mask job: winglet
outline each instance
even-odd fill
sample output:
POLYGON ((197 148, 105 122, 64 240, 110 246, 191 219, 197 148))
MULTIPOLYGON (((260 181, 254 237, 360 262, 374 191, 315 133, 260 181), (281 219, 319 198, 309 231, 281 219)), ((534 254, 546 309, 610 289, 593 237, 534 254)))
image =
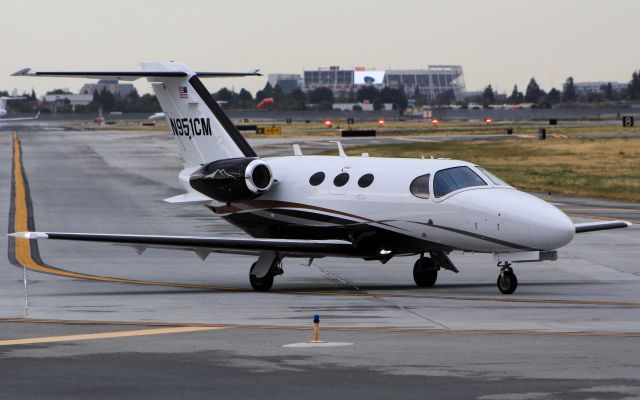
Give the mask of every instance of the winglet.
POLYGON ((27 67, 25 68, 23 68, 10 75, 11 76, 27 76, 31 70, 31 68, 27 67))
POLYGON ((17 232, 13 233, 9 233, 8 235, 13 237, 20 238, 30 239, 47 238, 49 237, 46 233, 42 232, 17 232))

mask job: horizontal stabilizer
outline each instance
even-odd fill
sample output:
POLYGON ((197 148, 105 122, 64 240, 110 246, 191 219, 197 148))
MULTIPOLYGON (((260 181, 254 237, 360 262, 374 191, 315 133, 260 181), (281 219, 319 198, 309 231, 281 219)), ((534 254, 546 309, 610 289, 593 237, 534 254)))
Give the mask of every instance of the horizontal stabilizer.
POLYGON ((164 199, 165 202, 173 204, 182 204, 193 203, 191 204, 206 203, 212 201, 212 199, 198 192, 190 192, 168 198, 164 199))
MULTIPOLYGON (((186 71, 175 71, 159 70, 155 71, 149 70, 127 71, 32 71, 31 68, 24 68, 10 75, 14 76, 47 77, 85 78, 96 79, 116 79, 124 81, 134 81, 140 78, 173 78, 186 78, 190 76, 186 71)), ((246 72, 194 72, 198 77, 205 78, 242 77, 247 76, 263 76, 257 70, 246 72)))
POLYGON ((629 222, 625 221, 608 221, 604 222, 596 222, 575 224, 575 233, 582 233, 596 231, 612 229, 627 228, 633 225, 629 222))

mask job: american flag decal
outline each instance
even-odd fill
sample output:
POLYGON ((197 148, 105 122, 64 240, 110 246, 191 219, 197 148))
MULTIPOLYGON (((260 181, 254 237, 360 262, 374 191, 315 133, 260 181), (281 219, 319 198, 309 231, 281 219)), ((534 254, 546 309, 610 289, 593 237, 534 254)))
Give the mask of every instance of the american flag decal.
POLYGON ((188 95, 187 88, 186 86, 182 87, 179 87, 178 89, 179 97, 182 99, 188 99, 188 95))

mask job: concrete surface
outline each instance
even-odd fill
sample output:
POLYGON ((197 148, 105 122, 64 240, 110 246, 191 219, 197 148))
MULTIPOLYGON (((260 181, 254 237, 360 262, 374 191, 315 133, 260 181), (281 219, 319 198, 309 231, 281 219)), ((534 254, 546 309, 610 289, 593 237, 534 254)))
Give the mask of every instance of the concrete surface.
MULTIPOLYGON (((629 398, 640 397, 640 265, 637 260, 640 237, 638 228, 583 234, 559 252, 559 261, 516 265, 520 286, 514 296, 501 296, 494 285, 498 272, 490 255, 456 254, 452 258, 462 273, 442 272, 434 289, 416 289, 411 278, 412 259, 400 258, 385 264, 330 258, 318 260, 309 268, 296 260, 284 260, 285 275, 277 278, 272 293, 251 292, 247 272, 253 259, 245 256, 211 255, 204 263, 193 253, 149 250, 139 257, 133 249, 99 244, 39 241, 39 253, 43 266, 60 269, 49 274, 27 269, 27 304, 23 283, 23 269, 11 264, 6 256, 0 260, 0 389, 9 398, 173 398, 177 397, 346 398, 480 398, 484 399, 629 398), (355 343, 349 347, 317 349, 281 347, 310 339, 312 316, 320 313, 325 340, 355 343), (225 329, 148 335, 143 331, 166 327, 204 327, 225 329), (141 330, 143 336, 116 335, 112 338, 76 340, 74 335, 141 330), (3 341, 25 338, 44 338, 42 343, 1 346, 3 341), (138 280, 137 284, 111 282, 112 278, 138 280), (73 336, 59 343, 47 338, 73 336), (83 274, 84 279, 68 275, 68 271, 83 274)), ((181 193, 176 175, 182 165, 170 135, 156 133, 47 131, 34 130, 19 132, 35 227, 40 230, 153 234, 244 235, 200 206, 177 206, 163 203, 161 199, 181 193)), ((560 206, 581 222, 593 217, 640 220, 640 207, 636 204, 555 197, 560 206)), ((0 131, 0 188, 0 223, 8 227, 11 214, 12 132, 0 131)), ((290 142, 278 145, 254 141, 260 155, 290 154, 290 142)), ((0 253, 9 254, 9 241, 0 239, 0 253)))

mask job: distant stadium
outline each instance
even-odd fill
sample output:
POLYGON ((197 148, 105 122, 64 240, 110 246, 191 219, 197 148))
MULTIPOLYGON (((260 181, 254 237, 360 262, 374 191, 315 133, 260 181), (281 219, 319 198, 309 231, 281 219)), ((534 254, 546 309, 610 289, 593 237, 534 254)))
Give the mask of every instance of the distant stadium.
POLYGON ((338 66, 334 66, 312 70, 305 70, 302 75, 290 74, 275 74, 269 75, 269 81, 274 87, 277 83, 286 93, 298 88, 306 92, 322 87, 331 89, 335 95, 345 95, 352 91, 356 91, 364 85, 373 85, 378 87, 403 88, 407 96, 412 96, 417 91, 428 101, 435 99, 438 94, 451 90, 457 98, 461 98, 466 90, 462 65, 431 65, 426 69, 402 70, 378 70, 361 67, 349 68, 342 68, 338 66))

